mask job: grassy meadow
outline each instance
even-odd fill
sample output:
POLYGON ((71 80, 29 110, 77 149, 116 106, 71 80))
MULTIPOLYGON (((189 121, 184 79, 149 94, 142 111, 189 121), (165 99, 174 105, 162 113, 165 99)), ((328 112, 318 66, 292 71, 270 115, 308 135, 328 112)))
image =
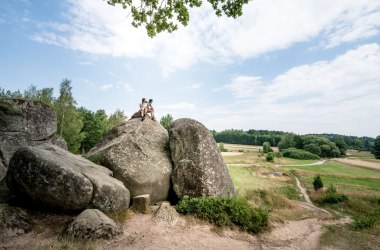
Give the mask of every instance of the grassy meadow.
MULTIPOLYGON (((239 196, 245 197, 254 205, 267 206, 271 211, 271 222, 290 220, 295 220, 312 217, 321 218, 322 215, 303 208, 297 205, 297 200, 303 200, 298 191, 291 173, 297 176, 315 204, 329 210, 336 218, 347 216, 353 218, 354 222, 346 225, 332 225, 326 226, 325 231, 321 238, 321 245, 341 249, 377 249, 380 244, 380 197, 380 170, 370 169, 346 164, 327 159, 323 165, 303 166, 296 165, 314 163, 319 160, 298 160, 286 158, 275 158, 273 162, 267 162, 265 156, 262 152, 262 147, 226 144, 224 145, 228 152, 223 154, 224 161, 227 165, 239 196), (323 195, 323 191, 314 191, 312 182, 316 175, 320 175, 324 184, 325 191, 332 184, 339 193, 347 195, 348 201, 332 205, 326 205, 318 203, 323 195), (273 172, 281 172, 283 176, 275 176, 273 172)), ((348 159, 380 163, 370 153, 350 150, 346 153, 348 159)))

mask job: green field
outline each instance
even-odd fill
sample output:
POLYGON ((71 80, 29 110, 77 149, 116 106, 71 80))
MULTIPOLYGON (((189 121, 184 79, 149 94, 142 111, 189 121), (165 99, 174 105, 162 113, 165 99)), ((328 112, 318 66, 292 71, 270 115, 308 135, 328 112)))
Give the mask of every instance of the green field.
POLYGON ((325 185, 326 186, 332 184, 334 185, 343 192, 351 191, 362 191, 368 189, 375 191, 379 191, 380 195, 380 171, 376 170, 362 168, 353 166, 331 161, 327 161, 324 165, 308 166, 299 167, 301 166, 282 167, 291 170, 296 170, 296 172, 301 178, 308 189, 312 189, 312 182, 315 175, 320 174, 325 185))
MULTIPOLYGON (((354 223, 343 225, 332 225, 325 228, 325 232, 320 239, 321 246, 336 249, 379 249, 380 239, 377 235, 380 235, 380 171, 371 169, 354 166, 327 160, 323 165, 305 166, 280 166, 294 164, 308 164, 316 162, 315 160, 298 160, 286 158, 275 158, 274 162, 267 162, 262 152, 262 147, 256 147, 240 145, 231 146, 227 143, 226 148, 231 152, 240 152, 240 155, 227 155, 223 156, 231 175, 238 194, 248 199, 252 204, 264 205, 270 207, 272 211, 271 216, 271 221, 297 220, 312 217, 323 219, 320 214, 316 214, 302 209, 292 201, 300 198, 290 171, 296 175, 306 189, 314 203, 318 205, 319 198, 323 196, 325 191, 314 191, 312 183, 315 176, 319 174, 324 184, 324 190, 330 185, 334 186, 338 192, 346 194, 350 199, 346 202, 334 205, 322 205, 337 217, 348 215, 354 219, 354 223), (358 229, 357 226, 369 221, 374 223, 370 228, 358 229), (272 172, 281 172, 285 176, 277 177, 271 175, 272 172), (238 166, 232 164, 253 164, 253 166, 238 166)), ((347 159, 357 159, 371 162, 376 161, 368 152, 361 152, 349 149, 347 159)))

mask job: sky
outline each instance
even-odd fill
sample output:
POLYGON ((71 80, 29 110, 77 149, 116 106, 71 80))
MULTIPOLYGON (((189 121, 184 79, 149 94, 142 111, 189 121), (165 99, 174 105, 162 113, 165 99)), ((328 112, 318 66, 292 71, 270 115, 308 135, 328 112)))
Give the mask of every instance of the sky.
POLYGON ((0 88, 23 91, 33 84, 39 88, 53 87, 57 96, 60 82, 66 78, 72 81, 73 95, 79 105, 91 110, 104 109, 109 114, 118 109, 124 110, 129 118, 137 109, 142 97, 153 98, 158 118, 169 113, 176 119, 185 117, 198 120, 210 129, 220 131, 226 129, 263 129, 293 132, 298 134, 317 133, 334 133, 348 135, 377 137, 380 133, 380 0, 260 0, 250 1, 243 9, 243 16, 237 19, 215 16, 207 0, 200 8, 191 9, 189 26, 181 27, 174 33, 162 33, 152 39, 148 37, 144 28, 135 28, 131 25, 132 19, 127 10, 109 5, 104 0, 6 0, 0 4, 0 88))

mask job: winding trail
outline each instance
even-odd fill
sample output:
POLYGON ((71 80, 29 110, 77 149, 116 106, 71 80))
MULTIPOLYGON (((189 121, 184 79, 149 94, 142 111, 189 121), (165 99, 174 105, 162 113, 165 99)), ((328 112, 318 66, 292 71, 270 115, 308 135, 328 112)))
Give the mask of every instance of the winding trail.
POLYGON ((297 187, 300 191, 304 197, 306 201, 306 203, 304 202, 298 202, 301 206, 314 210, 320 211, 328 214, 332 214, 330 212, 324 209, 318 207, 313 204, 307 192, 306 188, 302 187, 302 186, 299 180, 294 174, 290 172, 294 178, 295 178, 297 187))
POLYGON ((314 163, 304 164, 292 164, 278 165, 279 166, 286 166, 284 167, 291 166, 311 166, 318 165, 322 165, 327 161, 323 160, 321 160, 319 161, 314 163))

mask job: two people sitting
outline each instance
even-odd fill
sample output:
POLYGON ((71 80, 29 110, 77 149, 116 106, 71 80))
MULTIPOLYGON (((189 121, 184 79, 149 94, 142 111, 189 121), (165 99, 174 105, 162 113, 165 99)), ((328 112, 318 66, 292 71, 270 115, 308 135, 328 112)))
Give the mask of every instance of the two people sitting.
POLYGON ((142 98, 142 100, 140 104, 140 108, 141 120, 143 121, 148 113, 152 114, 151 115, 151 119, 154 121, 156 121, 156 119, 154 115, 154 107, 152 106, 153 100, 154 99, 149 99, 149 101, 146 101, 146 98, 142 98))

